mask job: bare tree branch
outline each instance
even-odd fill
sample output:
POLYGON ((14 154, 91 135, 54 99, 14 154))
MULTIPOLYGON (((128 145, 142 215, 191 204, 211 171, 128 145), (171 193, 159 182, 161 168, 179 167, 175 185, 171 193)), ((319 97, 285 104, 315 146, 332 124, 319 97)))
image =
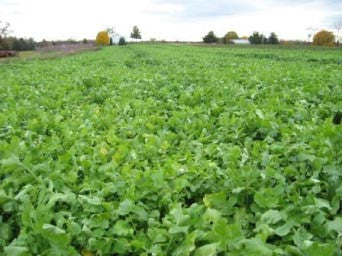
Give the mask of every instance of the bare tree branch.
POLYGON ((10 26, 10 23, 6 22, 4 22, 0 21, 0 38, 4 37, 2 38, 4 38, 9 34, 12 32, 9 30, 10 26))
POLYGON ((106 30, 108 34, 112 37, 115 35, 115 31, 114 27, 108 27, 106 30))

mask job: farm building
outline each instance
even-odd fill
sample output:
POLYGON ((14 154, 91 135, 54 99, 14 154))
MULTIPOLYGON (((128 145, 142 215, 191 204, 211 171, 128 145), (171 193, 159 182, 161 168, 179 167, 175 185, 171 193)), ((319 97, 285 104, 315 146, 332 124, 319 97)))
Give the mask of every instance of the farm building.
POLYGON ((249 40, 247 39, 232 39, 234 40, 230 40, 235 44, 246 44, 244 45, 250 44, 249 40))
POLYGON ((112 39, 113 44, 118 44, 121 37, 123 37, 127 42, 127 39, 123 36, 117 33, 116 33, 111 37, 112 39))
POLYGON ((142 42, 142 39, 138 39, 128 38, 124 36, 117 33, 115 34, 111 37, 112 39, 113 44, 118 44, 121 37, 123 37, 124 38, 126 42, 142 42))

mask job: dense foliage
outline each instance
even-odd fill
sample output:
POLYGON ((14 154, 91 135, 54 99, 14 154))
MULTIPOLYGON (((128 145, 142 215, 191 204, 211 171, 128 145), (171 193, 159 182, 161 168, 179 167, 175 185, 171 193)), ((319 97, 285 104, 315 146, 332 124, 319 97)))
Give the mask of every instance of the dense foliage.
POLYGON ((97 35, 96 40, 96 44, 99 45, 108 45, 110 44, 110 40, 109 35, 107 31, 100 31, 97 35))
POLYGON ((313 42, 314 45, 323 46, 333 46, 335 43, 335 37, 333 33, 325 30, 321 30, 314 35, 313 42))
POLYGON ((223 39, 223 43, 228 44, 232 43, 233 38, 234 39, 238 39, 239 38, 237 33, 234 31, 231 31, 227 32, 223 39))
POLYGON ((219 38, 215 35, 213 31, 209 31, 208 34, 203 37, 203 42, 206 43, 217 43, 219 40, 219 38))
POLYGON ((142 39, 141 33, 138 27, 136 26, 134 26, 132 31, 131 34, 131 38, 136 39, 142 39))
POLYGON ((36 46, 36 42, 31 38, 27 39, 21 38, 11 37, 7 37, 5 38, 0 38, 0 50, 5 50, 24 51, 30 51, 34 50, 36 46))
POLYGON ((342 194, 342 127, 340 120, 342 105, 342 51, 330 49, 298 51, 285 48, 223 48, 188 46, 148 45, 130 45, 126 47, 109 47, 97 52, 46 61, 14 62, 0 67, 0 254, 9 255, 142 255, 189 255, 270 256, 274 255, 323 256, 341 255, 342 215, 340 201, 342 194))
POLYGON ((272 44, 279 44, 279 40, 277 35, 273 32, 272 32, 269 37, 267 41, 267 43, 272 44))
POLYGON ((261 34, 258 32, 253 32, 253 33, 249 38, 250 43, 253 44, 261 44, 266 43, 266 39, 263 34, 261 34))
POLYGON ((127 44, 125 38, 124 37, 120 37, 118 44, 120 46, 126 45, 127 44))

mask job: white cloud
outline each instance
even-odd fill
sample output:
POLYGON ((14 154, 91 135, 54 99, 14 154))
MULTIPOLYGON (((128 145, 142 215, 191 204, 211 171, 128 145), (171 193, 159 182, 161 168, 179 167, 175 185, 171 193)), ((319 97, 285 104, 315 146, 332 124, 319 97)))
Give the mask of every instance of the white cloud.
POLYGON ((320 28, 327 26, 329 18, 342 13, 342 3, 338 0, 321 0, 311 1, 303 0, 299 1, 289 0, 276 1, 272 0, 242 0, 238 2, 231 0, 214 0, 210 1, 200 0, 128 0, 124 1, 112 0, 71 0, 33 0, 29 1, 21 0, 0 0, 0 19, 11 23, 15 36, 32 37, 38 40, 45 38, 50 40, 74 38, 78 39, 95 37, 98 31, 113 26, 121 34, 128 36, 133 26, 138 24, 144 39, 154 38, 170 40, 201 40, 202 36, 210 30, 214 30, 217 35, 222 36, 227 30, 235 30, 241 35, 248 35, 254 31, 258 31, 267 34, 274 30, 281 38, 290 39, 306 39, 308 33, 307 28, 311 26, 320 28))

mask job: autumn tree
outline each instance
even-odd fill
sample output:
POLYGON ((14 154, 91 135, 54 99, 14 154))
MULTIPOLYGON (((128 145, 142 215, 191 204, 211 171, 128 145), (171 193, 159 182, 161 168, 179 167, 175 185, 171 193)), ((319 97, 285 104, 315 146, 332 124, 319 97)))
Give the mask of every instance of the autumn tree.
POLYGON ((100 31, 97 35, 96 40, 96 44, 99 45, 109 45, 110 43, 110 39, 107 31, 100 31))
POLYGON ((141 39, 142 37, 141 38, 141 33, 138 27, 136 26, 134 26, 132 31, 131 34, 131 38, 136 39, 141 39))
POLYGON ((234 31, 230 31, 227 33, 226 34, 223 39, 223 42, 226 44, 232 43, 233 38, 234 39, 238 39, 239 38, 237 33, 234 31))
POLYGON ((323 46, 333 46, 335 41, 335 37, 333 33, 325 30, 322 30, 320 31, 314 35, 313 42, 314 45, 323 46))
POLYGON ((217 38, 213 31, 209 31, 207 35, 203 37, 203 42, 206 43, 217 43, 219 40, 218 36, 217 38))

